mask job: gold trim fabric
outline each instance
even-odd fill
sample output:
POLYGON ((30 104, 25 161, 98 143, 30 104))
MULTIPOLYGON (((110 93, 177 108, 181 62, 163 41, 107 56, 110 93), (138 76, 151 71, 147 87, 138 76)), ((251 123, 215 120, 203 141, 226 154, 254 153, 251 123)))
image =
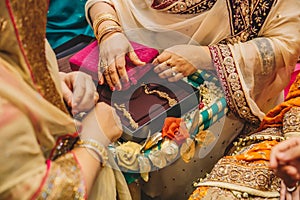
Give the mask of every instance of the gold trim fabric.
POLYGON ((49 71, 47 65, 45 50, 46 19, 48 4, 43 1, 37 1, 35 0, 29 1, 25 4, 20 4, 18 0, 9 0, 7 4, 13 17, 11 18, 12 22, 16 27, 14 28, 18 30, 18 32, 16 32, 19 45, 25 60, 26 66, 29 70, 35 88, 40 92, 43 97, 54 105, 62 110, 67 113, 67 110, 60 96, 52 79, 49 71))
POLYGON ((264 198, 274 198, 279 197, 280 185, 280 179, 276 177, 273 171, 269 169, 269 163, 271 148, 287 137, 296 135, 299 136, 299 132, 298 127, 300 119, 300 86, 300 75, 298 75, 289 92, 285 101, 277 106, 267 114, 263 120, 259 129, 253 133, 246 136, 241 136, 234 144, 234 150, 232 150, 231 155, 221 158, 207 177, 199 182, 196 186, 199 186, 190 197, 190 199, 209 199, 208 195, 218 192, 223 191, 224 195, 227 194, 232 193, 230 199, 236 199, 234 198, 244 199, 251 198, 255 199, 259 197, 264 198))
POLYGON ((67 153, 62 156, 55 161, 50 164, 49 174, 45 181, 44 185, 40 192, 40 193, 37 197, 38 200, 49 199, 63 200, 68 199, 81 200, 86 199, 86 190, 84 180, 81 171, 80 167, 76 161, 76 159, 72 153, 67 153))

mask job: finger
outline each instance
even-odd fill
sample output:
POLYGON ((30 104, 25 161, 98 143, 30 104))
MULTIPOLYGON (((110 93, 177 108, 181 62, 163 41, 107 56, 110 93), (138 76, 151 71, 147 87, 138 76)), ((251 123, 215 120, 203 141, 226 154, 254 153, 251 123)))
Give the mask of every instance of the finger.
POLYGON ((170 69, 170 68, 167 64, 166 62, 163 62, 159 64, 154 68, 154 72, 157 73, 161 73, 166 70, 170 69))
MULTIPOLYGON (((89 110, 94 106, 96 101, 98 100, 99 96, 98 94, 97 96, 96 88, 93 82, 90 78, 91 77, 86 77, 82 78, 84 82, 84 83, 81 84, 85 84, 85 90, 83 95, 79 103, 75 108, 75 109, 80 111, 85 111, 89 110)), ((74 90, 74 96, 77 96, 77 90, 74 90)), ((81 95, 80 93, 79 95, 81 95)))
POLYGON ((169 82, 176 82, 184 78, 184 75, 181 73, 176 73, 176 75, 169 78, 168 79, 169 82))
POLYGON ((300 200, 300 199, 299 195, 300 191, 298 186, 297 189, 293 192, 292 193, 292 199, 295 200, 300 200))
POLYGON ((270 156, 269 167, 272 169, 276 169, 278 166, 277 153, 278 155, 279 149, 278 145, 277 145, 273 147, 271 151, 270 156))
POLYGON ((104 76, 107 83, 110 88, 111 91, 114 91, 115 89, 115 87, 112 82, 110 76, 108 72, 108 71, 107 69, 104 73, 104 76))
POLYGON ((116 67, 119 75, 122 81, 128 82, 129 81, 125 65, 126 65, 125 55, 124 54, 122 55, 117 57, 116 60, 116 67))
POLYGON ((103 60, 105 59, 100 59, 98 66, 98 83, 101 85, 105 84, 104 83, 104 76, 103 74, 106 69, 107 69, 108 65, 107 66, 107 61, 103 60))
POLYGON ((163 52, 159 55, 158 55, 156 59, 154 59, 152 63, 155 64, 159 64, 164 62, 171 58, 171 54, 169 52, 165 51, 163 52))
POLYGON ((99 76, 100 78, 98 83, 101 85, 105 84, 104 83, 104 80, 105 78, 103 73, 101 73, 100 77, 98 74, 98 78, 99 76))
POLYGON ((112 62, 109 66, 108 70, 108 74, 109 74, 112 85, 116 90, 121 90, 121 85, 119 77, 119 75, 115 66, 115 62, 112 62))
POLYGON ((284 181, 281 181, 280 194, 280 200, 285 200, 286 198, 286 187, 284 183, 282 182, 284 181))
POLYGON ((62 82, 61 88, 62 86, 62 91, 63 97, 69 107, 73 107, 72 106, 73 93, 72 92, 66 84, 65 82, 62 82))
POLYGON ((296 168, 297 172, 296 176, 295 174, 295 179, 300 180, 300 159, 296 159, 294 160, 289 162, 290 165, 296 168))
POLYGON ((277 157, 282 161, 284 162, 288 162, 292 160, 300 158, 300 146, 298 142, 298 140, 294 140, 296 141, 292 141, 292 143, 290 143, 290 148, 286 149, 284 152, 280 153, 279 153, 277 157))
POLYGON ((281 142, 274 147, 272 149, 270 157, 270 167, 272 168, 276 168, 278 166, 279 162, 283 162, 285 159, 285 154, 284 152, 291 148, 292 148, 298 144, 298 143, 294 138, 292 139, 286 140, 281 142))
POLYGON ((161 78, 169 78, 174 76, 178 73, 176 72, 170 68, 168 66, 168 68, 164 70, 160 73, 157 75, 161 78))
POLYGON ((94 99, 93 97, 94 101, 95 105, 99 100, 99 96, 100 97, 98 92, 96 90, 94 93, 94 99))
POLYGON ((278 149, 278 151, 283 152, 288 150, 289 149, 295 147, 293 146, 298 146, 300 143, 299 138, 293 137, 295 138, 291 138, 287 140, 281 142, 277 145, 276 146, 278 149))
POLYGON ((292 170, 294 169, 289 169, 294 167, 290 166, 282 166, 277 170, 276 175, 281 178, 284 182, 286 186, 290 187, 294 186, 297 182, 297 178, 296 180, 293 176, 293 172, 292 170))
POLYGON ((128 52, 128 56, 130 60, 131 60, 133 64, 139 66, 147 64, 139 59, 139 58, 134 51, 133 49, 132 51, 128 52))

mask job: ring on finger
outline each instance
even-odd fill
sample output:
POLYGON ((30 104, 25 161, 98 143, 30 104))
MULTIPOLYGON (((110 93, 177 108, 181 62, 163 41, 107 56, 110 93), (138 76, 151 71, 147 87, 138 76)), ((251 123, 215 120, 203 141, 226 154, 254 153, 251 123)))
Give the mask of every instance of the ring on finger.
POLYGON ((297 182, 295 186, 291 187, 286 187, 286 190, 290 193, 294 192, 297 188, 299 183, 297 182))
POLYGON ((171 64, 170 60, 168 60, 165 62, 167 66, 171 66, 171 64))
POLYGON ((176 76, 178 72, 174 69, 176 68, 174 67, 171 68, 172 72, 171 74, 174 78, 176 76))
POLYGON ((110 67, 109 66, 107 72, 108 70, 108 74, 113 74, 114 70, 110 69, 112 68, 110 67))
POLYGON ((290 187, 292 188, 288 187, 286 188, 289 193, 291 193, 295 191, 297 187, 298 186, 293 186, 295 187, 290 187))
POLYGON ((107 71, 108 66, 106 62, 102 60, 100 60, 99 67, 98 68, 99 72, 103 73, 103 72, 107 71))

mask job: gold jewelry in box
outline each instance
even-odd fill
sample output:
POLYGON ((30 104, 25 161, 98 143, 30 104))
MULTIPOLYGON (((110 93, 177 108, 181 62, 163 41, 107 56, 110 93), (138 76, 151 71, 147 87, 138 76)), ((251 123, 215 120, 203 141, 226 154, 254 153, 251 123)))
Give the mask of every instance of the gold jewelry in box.
POLYGON ((165 92, 157 90, 150 90, 146 84, 142 84, 143 87, 144 85, 144 92, 147 94, 156 94, 161 98, 167 99, 168 101, 169 106, 171 107, 177 104, 178 103, 177 100, 172 98, 165 92))
POLYGON ((119 105, 115 103, 114 104, 115 108, 122 112, 124 117, 128 119, 130 124, 133 129, 137 129, 139 126, 137 122, 135 122, 131 115, 129 111, 126 110, 125 105, 126 104, 121 104, 119 105))
POLYGON ((106 165, 108 158, 108 156, 106 148, 97 141, 93 139, 79 139, 75 145, 75 147, 77 147, 89 149, 93 151, 97 154, 98 157, 100 162, 103 163, 100 165, 104 166, 106 165))

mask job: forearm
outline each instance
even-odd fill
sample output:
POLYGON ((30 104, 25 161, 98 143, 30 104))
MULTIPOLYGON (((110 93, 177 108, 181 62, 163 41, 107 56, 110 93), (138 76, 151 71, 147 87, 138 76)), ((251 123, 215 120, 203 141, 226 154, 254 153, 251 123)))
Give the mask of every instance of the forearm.
POLYGON ((116 13, 114 9, 110 4, 103 1, 100 1, 92 5, 88 12, 89 14, 90 19, 93 21, 94 21, 96 16, 100 13, 110 13, 116 15, 116 13))
POLYGON ((92 152, 86 149, 82 148, 75 148, 73 151, 75 154, 79 164, 80 164, 82 173, 83 176, 85 181, 87 193, 89 194, 90 191, 93 185, 95 178, 100 170, 101 170, 101 164, 99 160, 95 157, 96 155, 92 152))
POLYGON ((116 13, 113 5, 110 3, 106 1, 98 1, 87 8, 88 10, 88 15, 90 20, 90 24, 91 24, 94 31, 95 36, 97 39, 99 43, 113 34, 119 32, 123 32, 122 28, 116 13))

